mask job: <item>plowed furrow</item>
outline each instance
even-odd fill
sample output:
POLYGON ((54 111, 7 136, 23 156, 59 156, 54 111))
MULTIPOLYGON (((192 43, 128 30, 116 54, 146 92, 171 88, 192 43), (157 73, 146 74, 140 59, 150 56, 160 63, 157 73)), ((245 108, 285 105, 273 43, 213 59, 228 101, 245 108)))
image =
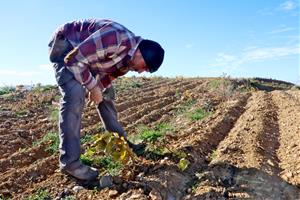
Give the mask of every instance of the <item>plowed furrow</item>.
MULTIPOLYGON (((173 109, 180 104, 181 100, 179 100, 173 96, 175 93, 174 91, 170 90, 163 95, 156 98, 157 99, 159 99, 159 103, 152 105, 150 103, 144 104, 140 107, 144 107, 144 109, 140 110, 136 113, 128 117, 129 120, 122 120, 121 118, 121 123, 125 125, 127 130, 132 130, 133 126, 137 125, 138 124, 145 124, 162 121, 162 120, 165 121, 167 117, 166 115, 173 109), (171 97, 161 98, 165 96, 170 96, 170 94, 174 94, 171 97)), ((194 88, 200 87, 202 82, 194 82, 192 83, 188 83, 184 86, 183 86, 176 90, 181 93, 182 93, 189 89, 194 88)))
POLYGON ((0 180, 0 193, 4 194, 8 194, 8 192, 11 194, 17 193, 21 193, 23 191, 33 183, 35 182, 39 182, 46 179, 48 175, 52 174, 57 168, 57 156, 53 155, 53 156, 45 158, 43 160, 31 165, 30 166, 19 169, 13 169, 6 172, 1 175, 0 180))
POLYGON ((182 93, 188 89, 194 88, 200 84, 201 83, 188 83, 187 81, 186 85, 182 86, 179 88, 177 88, 181 85, 177 85, 173 87, 168 87, 167 89, 163 89, 161 88, 157 91, 150 91, 152 92, 146 94, 142 92, 138 92, 139 96, 143 96, 140 98, 136 97, 132 97, 134 100, 119 104, 116 105, 116 109, 117 109, 120 115, 121 118, 123 114, 128 115, 127 110, 131 111, 129 112, 131 113, 135 112, 145 105, 149 102, 170 96, 175 96, 176 92, 182 93))
POLYGON ((30 145, 26 140, 19 138, 16 139, 12 141, 1 141, 0 148, 0 159, 4 158, 19 150, 20 149, 30 146, 30 145))
POLYGON ((131 115, 122 119, 122 118, 120 119, 121 123, 125 125, 125 126, 129 124, 138 122, 140 119, 147 115, 156 111, 157 110, 163 110, 164 107, 172 103, 176 100, 174 97, 166 97, 162 99, 159 100, 161 101, 156 101, 156 103, 152 105, 152 102, 150 105, 150 103, 144 106, 138 112, 131 115))
POLYGON ((221 162, 230 164, 241 168, 245 167, 248 168, 253 167, 261 170, 271 175, 278 174, 280 170, 278 166, 278 159, 275 151, 279 148, 278 135, 279 137, 279 130, 277 120, 277 108, 274 104, 269 94, 264 92, 258 92, 253 95, 246 107, 246 112, 242 115, 226 138, 220 144, 216 152, 215 153, 217 156, 212 163, 216 163, 221 162))
POLYGON ((278 151, 278 156, 280 160, 280 166, 283 170, 281 173, 281 177, 285 180, 295 185, 300 185, 300 132, 300 107, 299 102, 297 99, 299 92, 292 93, 293 97, 291 94, 281 91, 272 92, 274 101, 279 109, 278 115, 279 117, 279 125, 280 137, 279 141, 280 143, 280 147, 278 151))
POLYGON ((5 129, 1 129, 0 132, 0 138, 1 144, 5 144, 8 140, 9 141, 13 140, 17 138, 17 136, 11 133, 7 133, 9 132, 5 129))
POLYGON ((40 159, 42 159, 50 155, 47 153, 45 149, 47 148, 48 144, 42 144, 42 145, 35 147, 19 152, 17 152, 13 154, 6 158, 0 159, 0 173, 2 173, 10 169, 18 169, 31 164, 36 161, 40 159))
POLYGON ((118 112, 121 112, 132 107, 136 107, 134 106, 142 104, 145 102, 149 102, 152 101, 156 99, 156 97, 152 96, 147 96, 136 100, 128 101, 121 103, 116 105, 116 110, 117 108, 118 112))
MULTIPOLYGON (((128 97, 126 96, 129 96, 133 94, 137 89, 138 91, 138 88, 132 88, 134 89, 130 89, 122 91, 121 90, 117 92, 117 97, 118 97, 116 102, 119 103, 119 101, 123 101, 121 100, 128 97)), ((158 86, 172 81, 173 80, 165 79, 164 80, 156 81, 158 82, 154 82, 150 81, 152 82, 143 83, 141 86, 142 88, 147 89, 149 88, 158 86)))
POLYGON ((182 83, 184 84, 188 84, 188 81, 185 81, 181 82, 172 80, 172 81, 164 83, 165 84, 156 85, 152 87, 144 89, 143 87, 142 92, 142 93, 147 94, 147 92, 155 91, 156 90, 160 88, 168 87, 172 87, 174 85, 182 83))
POLYGON ((150 94, 151 97, 142 97, 141 100, 137 100, 136 102, 132 104, 132 106, 126 109, 119 113, 119 117, 122 118, 125 116, 127 116, 131 115, 135 113, 138 113, 141 108, 143 108, 147 107, 148 104, 158 104, 156 103, 163 100, 160 99, 170 96, 168 93, 160 96, 156 96, 156 95, 154 92, 151 96, 150 94), (135 104, 139 102, 141 103, 139 104, 135 104))
POLYGON ((117 92, 117 96, 116 103, 121 103, 125 101, 127 101, 134 97, 135 98, 136 98, 135 95, 142 96, 142 95, 147 96, 148 96, 147 93, 150 92, 155 91, 155 89, 160 88, 166 85, 172 84, 175 82, 172 80, 168 80, 166 81, 162 81, 156 84, 157 83, 150 84, 152 85, 147 85, 145 88, 143 84, 140 88, 136 88, 129 91, 121 92, 117 92))
POLYGON ((47 188, 48 191, 53 199, 68 199, 66 198, 60 198, 66 189, 67 188, 73 188, 76 184, 76 183, 75 179, 69 176, 61 174, 60 172, 54 172, 54 173, 46 177, 48 178, 39 182, 37 182, 33 183, 30 187, 25 189, 21 194, 14 195, 14 199, 24 199, 29 196, 30 196, 36 191, 41 188, 47 188))
POLYGON ((144 104, 142 106, 136 105, 136 107, 140 108, 133 113, 134 114, 129 114, 127 111, 124 115, 124 117, 120 117, 120 121, 121 121, 125 124, 127 124, 131 122, 133 122, 145 115, 154 110, 159 109, 162 107, 171 103, 175 101, 174 97, 166 97, 164 98, 156 99, 156 100, 150 103, 144 104))
MULTIPOLYGON (((159 85, 149 88, 149 90, 145 92, 143 87, 139 89, 134 93, 133 93, 129 96, 126 98, 130 101, 128 102, 133 101, 136 99, 145 98, 145 97, 154 96, 160 96, 167 93, 168 94, 170 90, 174 91, 174 93, 175 95, 176 87, 180 85, 181 83, 176 82, 172 81, 169 82, 171 83, 167 83, 160 85, 159 85)), ((186 84, 189 84, 187 81, 186 84)), ((134 105, 133 103, 132 105, 134 105)))
POLYGON ((233 127, 226 138, 220 143, 216 151, 213 152, 211 156, 212 162, 201 172, 202 176, 196 189, 192 197, 197 199, 205 196, 209 189, 210 193, 212 199, 219 199, 225 197, 229 199, 270 199, 274 200, 289 199, 299 199, 299 190, 283 180, 277 175, 280 171, 279 164, 279 160, 276 153, 279 147, 279 143, 278 139, 280 131, 278 121, 278 113, 280 109, 275 103, 270 93, 258 92, 253 95, 249 100, 246 107, 246 111, 242 114, 233 127))
POLYGON ((163 166, 160 168, 157 166, 149 170, 149 174, 147 174, 143 180, 149 187, 158 192, 163 199, 182 199, 187 189, 187 185, 192 182, 192 178, 191 174, 203 167, 205 161, 205 157, 212 149, 216 147, 219 143, 227 134, 232 127, 239 116, 243 113, 245 105, 249 96, 245 95, 237 101, 230 103, 223 108, 227 109, 223 112, 219 111, 208 119, 203 121, 202 128, 198 127, 198 132, 189 137, 183 138, 178 138, 177 145, 173 143, 172 149, 177 150, 188 150, 190 156, 191 162, 189 166, 189 169, 184 172, 179 172, 176 166, 171 166, 167 167, 163 166), (209 124, 209 126, 205 126, 205 124, 209 124), (154 169, 158 167, 158 170, 154 169))
POLYGON ((195 160, 195 167, 200 164, 203 164, 205 158, 212 150, 216 149, 217 145, 225 138, 240 116, 245 110, 244 106, 246 105, 249 95, 247 94, 242 96, 237 100, 228 102, 217 110, 213 115, 204 120, 199 124, 195 128, 194 132, 188 136, 184 138, 180 138, 175 145, 175 148, 185 149, 189 151, 195 160))
POLYGON ((175 107, 179 105, 181 101, 179 100, 177 100, 159 109, 151 111, 150 113, 143 116, 139 119, 134 122, 132 122, 125 127, 127 132, 134 132, 135 129, 137 125, 142 124, 147 124, 147 126, 151 126, 151 124, 155 124, 168 121, 168 118, 170 118, 170 113, 175 107))
MULTIPOLYGON (((201 128, 197 128, 202 126, 200 125, 203 124, 202 120, 191 120, 184 116, 185 113, 181 114, 180 114, 176 117, 169 115, 168 119, 169 118, 171 118, 171 124, 174 124, 176 127, 177 136, 184 138, 189 136, 201 128)), ((197 102, 193 107, 192 109, 198 108, 202 108, 206 106, 210 106, 212 110, 216 109, 219 105, 220 103, 219 101, 215 102, 213 102, 213 96, 211 96, 208 92, 207 94, 204 86, 205 86, 205 82, 200 85, 196 86, 192 91, 191 89, 191 96, 195 97, 197 101, 197 102)), ((184 101, 179 102, 183 104, 184 101)), ((176 108, 177 105, 173 107, 176 108)), ((179 106, 180 108, 180 104, 178 104, 179 106)), ((172 141, 168 141, 171 142, 172 144, 172 141)), ((191 111, 186 111, 189 112, 191 111)))

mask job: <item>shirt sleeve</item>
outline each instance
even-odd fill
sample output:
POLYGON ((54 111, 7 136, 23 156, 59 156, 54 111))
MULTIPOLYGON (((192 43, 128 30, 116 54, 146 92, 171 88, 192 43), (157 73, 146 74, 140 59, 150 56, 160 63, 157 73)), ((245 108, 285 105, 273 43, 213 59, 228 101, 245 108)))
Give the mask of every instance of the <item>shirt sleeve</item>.
POLYGON ((64 59, 64 61, 66 66, 74 75, 75 79, 81 83, 83 85, 89 90, 91 90, 96 86, 98 85, 102 91, 103 88, 103 85, 94 78, 91 73, 88 66, 88 63, 83 61, 74 61, 77 59, 75 59, 80 53, 79 54, 79 50, 76 46, 64 59))

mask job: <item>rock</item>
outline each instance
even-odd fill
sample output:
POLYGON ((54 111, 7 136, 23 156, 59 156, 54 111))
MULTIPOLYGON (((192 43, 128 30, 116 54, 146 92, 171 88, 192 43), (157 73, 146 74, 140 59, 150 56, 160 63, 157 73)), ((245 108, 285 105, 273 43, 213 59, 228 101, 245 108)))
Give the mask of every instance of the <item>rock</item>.
POLYGON ((288 178, 292 178, 293 176, 293 172, 289 172, 287 173, 286 174, 287 179, 288 178))
POLYGON ((160 194, 160 193, 155 190, 152 190, 149 194, 149 195, 151 199, 152 200, 162 200, 162 198, 160 194))
POLYGON ((268 164, 274 167, 275 165, 269 158, 267 161, 268 164))
POLYGON ((128 184, 127 183, 123 183, 122 186, 123 188, 127 188, 128 186, 128 184))
POLYGON ((111 187, 113 184, 111 176, 105 175, 101 177, 99 181, 99 185, 101 189, 107 187, 111 187))
POLYGON ((75 186, 71 189, 76 193, 77 193, 85 188, 81 186, 75 186))
POLYGON ((118 185, 122 184, 123 182, 122 178, 118 177, 113 177, 113 183, 117 184, 118 185))
POLYGON ((192 127, 188 129, 187 132, 190 133, 197 131, 196 130, 196 128, 194 127, 192 127))
POLYGON ((64 199, 69 196, 72 195, 72 191, 71 191, 67 188, 65 188, 64 191, 60 192, 56 198, 53 200, 59 200, 64 199))
POLYGON ((161 160, 160 161, 161 166, 162 165, 167 164, 167 161, 169 160, 163 159, 161 160))
POLYGON ((110 190, 108 194, 110 198, 111 197, 112 198, 117 196, 118 195, 118 191, 116 190, 110 190))

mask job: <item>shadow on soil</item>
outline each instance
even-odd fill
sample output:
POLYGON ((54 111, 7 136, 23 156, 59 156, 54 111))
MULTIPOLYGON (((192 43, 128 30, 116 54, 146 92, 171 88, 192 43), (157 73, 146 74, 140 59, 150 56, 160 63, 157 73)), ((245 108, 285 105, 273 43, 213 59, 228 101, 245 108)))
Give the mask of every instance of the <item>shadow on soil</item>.
POLYGON ((271 175, 264 172, 255 168, 238 168, 232 165, 225 163, 218 163, 211 165, 199 173, 197 185, 195 189, 195 194, 190 198, 185 199, 205 199, 209 198, 214 199, 232 199, 270 199, 274 200, 289 199, 300 199, 300 189, 290 184, 278 176, 276 175, 271 175), (202 193, 201 191, 207 191, 208 188, 209 192, 202 193))

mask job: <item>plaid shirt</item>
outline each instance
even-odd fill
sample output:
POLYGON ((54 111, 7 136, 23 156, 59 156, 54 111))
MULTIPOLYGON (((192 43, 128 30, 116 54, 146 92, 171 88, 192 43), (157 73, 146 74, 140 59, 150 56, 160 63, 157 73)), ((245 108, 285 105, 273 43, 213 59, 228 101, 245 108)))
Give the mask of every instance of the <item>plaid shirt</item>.
POLYGON ((92 20, 74 21, 66 24, 58 28, 55 34, 61 34, 71 43, 74 48, 71 52, 70 51, 64 59, 66 67, 74 74, 75 78, 89 90, 93 89, 97 85, 102 89, 110 87, 112 80, 127 73, 129 70, 127 66, 128 61, 131 59, 142 39, 141 37, 137 37, 125 27, 118 23, 108 20, 104 20, 90 19, 92 20))

